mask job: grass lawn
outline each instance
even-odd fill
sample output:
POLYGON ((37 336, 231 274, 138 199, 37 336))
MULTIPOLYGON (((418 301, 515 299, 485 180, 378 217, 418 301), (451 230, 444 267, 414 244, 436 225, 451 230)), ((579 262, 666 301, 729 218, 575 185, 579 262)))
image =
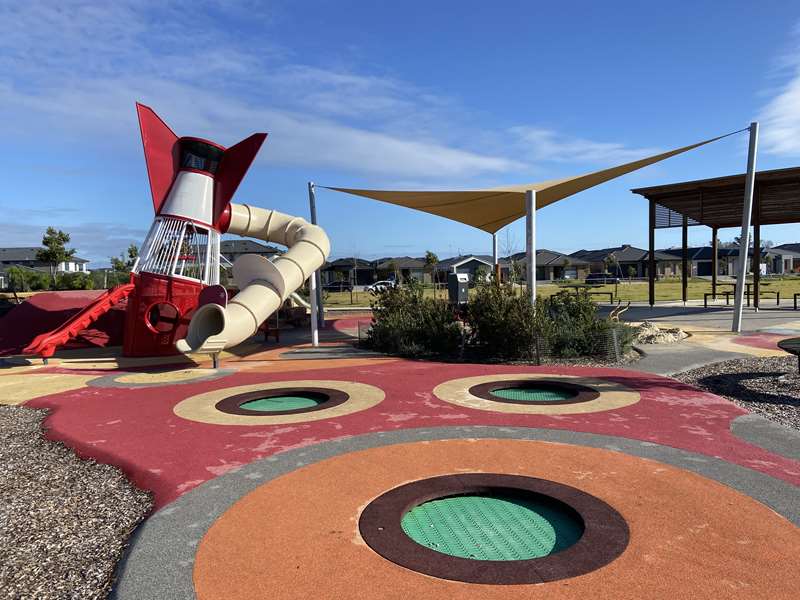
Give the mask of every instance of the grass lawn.
MULTIPOLYGON (((592 288, 592 291, 615 292, 615 300, 638 302, 646 302, 648 298, 648 286, 646 281, 634 281, 592 288)), ((761 279, 762 291, 780 291, 782 304, 792 302, 794 293, 800 293, 800 277, 761 279)), ((335 292, 326 294, 325 305, 330 306, 369 306, 371 294, 366 292, 335 292)), ((656 281, 656 301, 679 301, 681 297, 681 282, 679 278, 656 281)), ((688 296, 689 300, 702 300, 704 293, 711 291, 711 282, 703 279, 693 279, 689 281, 688 296)), ((537 287, 537 295, 548 296, 556 293, 565 288, 549 283, 539 283, 537 287)), ((762 294, 761 299, 762 305, 774 304, 774 294, 762 294)), ((436 297, 444 300, 447 296, 446 289, 439 288, 436 292, 436 297)), ((429 286, 424 289, 425 297, 434 297, 434 290, 429 286)), ((718 285, 718 291, 733 290, 733 285, 718 285)), ((607 300, 602 296, 595 296, 596 301, 603 303, 607 300)))

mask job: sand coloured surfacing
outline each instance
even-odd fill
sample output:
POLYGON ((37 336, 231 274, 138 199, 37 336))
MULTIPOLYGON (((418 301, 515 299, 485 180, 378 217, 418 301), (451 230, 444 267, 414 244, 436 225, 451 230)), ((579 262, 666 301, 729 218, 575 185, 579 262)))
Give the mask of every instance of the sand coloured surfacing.
POLYGON ((498 492, 455 496, 428 501, 413 508, 404 515, 401 522, 402 529, 414 541, 435 551, 454 556, 478 560, 500 561, 523 560, 542 557, 558 552, 574 544, 583 532, 582 522, 555 504, 541 499, 498 492))
POLYGON ((602 449, 523 440, 473 439, 396 444, 349 453, 312 464, 272 480, 243 497, 217 520, 202 540, 194 560, 194 587, 200 600, 223 598, 230 600, 277 595, 284 600, 316 597, 322 589, 329 598, 504 599, 585 599, 597 596, 598 590, 614 600, 640 600, 644 598, 750 598, 793 599, 800 582, 800 574, 786 558, 800 553, 800 531, 788 521, 758 502, 722 484, 665 464, 602 449), (359 514, 374 498, 406 482, 465 471, 502 472, 541 478, 572 486, 601 499, 617 510, 630 526, 630 544, 614 562, 578 577, 548 583, 511 585, 469 584, 419 574, 388 561, 365 544, 358 531, 359 514))
MULTIPOLYGON (((606 379, 551 373, 515 373, 511 372, 452 379, 439 384, 433 390, 434 395, 443 401, 463 407, 477 410, 505 413, 555 415, 578 414, 606 411, 623 408, 639 402, 641 398, 639 392, 620 383, 606 379), (503 402, 504 398, 499 396, 492 400, 474 395, 470 389, 483 384, 497 383, 499 389, 506 380, 509 384, 508 389, 520 390, 522 384, 526 387, 535 387, 539 382, 572 384, 586 388, 598 394, 596 398, 582 402, 569 402, 569 396, 565 399, 556 399, 552 397, 544 401, 538 401, 529 397, 522 401, 515 400, 503 402)), ((547 385, 548 391, 562 392, 551 385, 547 385)), ((572 395, 573 391, 567 388, 562 390, 572 395)), ((491 390, 490 396, 495 394, 495 390, 491 390)))

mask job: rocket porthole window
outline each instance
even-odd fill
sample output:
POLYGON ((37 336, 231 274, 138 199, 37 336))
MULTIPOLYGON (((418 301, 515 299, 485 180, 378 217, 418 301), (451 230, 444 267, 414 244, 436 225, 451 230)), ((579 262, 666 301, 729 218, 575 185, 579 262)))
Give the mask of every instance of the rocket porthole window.
POLYGON ((154 304, 148 309, 146 317, 146 324, 152 330, 159 333, 167 333, 172 331, 177 325, 179 321, 179 312, 176 306, 170 303, 164 302, 154 304))
POLYGON ((182 140, 180 145, 181 149, 181 167, 204 171, 214 175, 216 171, 223 154, 223 150, 209 144, 196 140, 182 140))

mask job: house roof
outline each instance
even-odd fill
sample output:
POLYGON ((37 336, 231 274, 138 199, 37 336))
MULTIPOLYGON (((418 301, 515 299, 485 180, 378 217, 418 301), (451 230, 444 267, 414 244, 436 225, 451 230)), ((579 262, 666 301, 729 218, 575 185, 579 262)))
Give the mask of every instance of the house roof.
POLYGON ((494 266, 491 257, 475 255, 464 255, 441 260, 437 265, 437 269, 445 269, 456 268, 464 264, 474 260, 483 263, 490 267, 494 266))
POLYGON ((352 257, 344 257, 328 262, 327 261, 323 268, 337 268, 341 267, 348 268, 353 268, 355 264, 358 269, 373 268, 373 263, 364 259, 352 257))
MULTIPOLYGON (((588 261, 562 253, 545 249, 541 249, 536 252, 536 267, 549 266, 563 266, 565 260, 569 260, 570 266, 576 267, 589 265, 588 261)), ((526 264, 526 252, 519 252, 508 257, 503 260, 518 262, 526 264)))
POLYGON ((785 250, 789 251, 793 253, 800 253, 800 243, 788 243, 775 246, 770 250, 785 250))
POLYGON ((395 268, 400 269, 423 269, 426 265, 424 259, 402 256, 404 257, 390 257, 379 259, 373 262, 377 269, 388 269, 391 267, 391 263, 395 263, 395 268))
MULTIPOLYGON (((11 262, 15 261, 26 262, 33 262, 37 260, 36 256, 37 252, 43 249, 42 247, 12 247, 8 248, 0 248, 0 262, 11 262)), ((74 255, 69 262, 82 263, 89 263, 90 261, 74 255)))
POLYGON ((270 246, 248 239, 236 239, 234 240, 223 240, 220 245, 220 252, 223 254, 244 254, 248 253, 259 254, 277 254, 282 253, 277 248, 270 246))
MULTIPOLYGON (((621 246, 594 250, 580 250, 573 253, 569 256, 584 260, 590 263, 599 263, 611 258, 620 263, 640 262, 649 259, 649 251, 625 244, 621 246)), ((671 261, 675 260, 675 256, 659 251, 655 251, 655 257, 657 261, 671 261)))

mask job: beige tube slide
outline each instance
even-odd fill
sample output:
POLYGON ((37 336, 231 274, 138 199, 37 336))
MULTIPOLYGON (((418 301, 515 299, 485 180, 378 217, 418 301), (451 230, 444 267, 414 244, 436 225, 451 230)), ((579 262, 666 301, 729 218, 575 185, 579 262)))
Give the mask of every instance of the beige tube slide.
POLYGON ((214 353, 239 344, 255 334, 260 326, 312 273, 323 265, 330 252, 330 243, 325 231, 301 218, 247 205, 231 204, 231 219, 227 232, 288 246, 287 252, 272 261, 257 255, 243 255, 233 265, 234 280, 241 291, 224 307, 217 304, 207 304, 199 308, 192 317, 186 337, 175 344, 180 352, 214 353))

